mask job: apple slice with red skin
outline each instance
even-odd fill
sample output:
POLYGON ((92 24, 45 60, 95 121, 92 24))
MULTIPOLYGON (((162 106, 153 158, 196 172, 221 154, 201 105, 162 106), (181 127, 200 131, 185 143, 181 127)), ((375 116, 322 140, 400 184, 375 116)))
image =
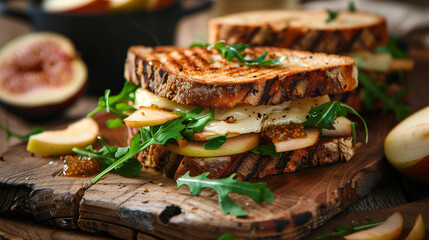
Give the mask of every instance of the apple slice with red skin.
POLYGON ((385 140, 384 145, 384 149, 386 157, 391 164, 402 173, 415 180, 429 185, 429 106, 428 106, 410 116, 401 122, 390 131, 385 140))
POLYGON ((147 107, 141 106, 139 109, 124 119, 124 121, 128 128, 136 128, 150 126, 160 125, 165 123, 171 120, 181 117, 180 115, 177 115, 173 113, 156 108, 151 107, 147 107))
POLYGON ((110 5, 110 0, 44 0, 42 5, 42 9, 47 12, 66 13, 68 14, 73 13, 101 13, 105 12, 109 9, 110 5))
POLYGON ((30 33, 14 39, 3 46, 0 50, 0 100, 7 108, 16 113, 34 119, 47 117, 51 115, 55 115, 71 105, 84 91, 87 81, 87 68, 83 61, 78 57, 73 44, 69 39, 61 35, 53 33, 42 32, 40 33, 30 33))
POLYGON ((344 236, 343 238, 347 240, 392 240, 396 239, 401 235, 403 227, 403 216, 399 212, 395 212, 382 223, 375 227, 363 230, 353 233, 344 236))
POLYGON ((421 240, 425 239, 425 234, 426 232, 424 223, 423 219, 422 214, 419 214, 416 218, 414 225, 412 229, 405 239, 406 240, 421 240))
POLYGON ((146 0, 110 0, 109 11, 112 12, 119 12, 136 11, 144 9, 148 7, 146 5, 148 4, 146 0))
POLYGON ((273 143, 277 152, 283 152, 290 151, 307 147, 311 146, 317 143, 317 142, 319 138, 319 129, 315 128, 309 128, 304 130, 307 136, 305 137, 296 138, 285 140, 273 140, 273 143))
POLYGON ((207 157, 226 156, 246 152, 254 148, 259 145, 260 141, 259 134, 255 133, 251 133, 247 134, 243 134, 239 136, 227 139, 223 145, 217 149, 213 150, 208 150, 204 149, 205 142, 189 142, 185 147, 181 147, 176 145, 170 144, 166 144, 166 149, 174 153, 186 156, 201 157, 207 157))

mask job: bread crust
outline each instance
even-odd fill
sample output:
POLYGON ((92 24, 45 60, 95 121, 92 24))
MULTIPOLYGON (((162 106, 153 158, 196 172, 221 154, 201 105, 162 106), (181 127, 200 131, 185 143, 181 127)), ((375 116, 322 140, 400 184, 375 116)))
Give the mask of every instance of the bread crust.
POLYGON ((245 50, 247 56, 258 56, 268 50, 268 58, 278 58, 283 55, 287 57, 283 64, 270 67, 248 67, 236 62, 227 62, 216 49, 209 50, 200 47, 191 49, 176 47, 160 47, 150 48, 142 46, 133 46, 129 50, 125 68, 125 79, 130 81, 160 96, 178 103, 203 107, 222 108, 231 108, 238 104, 249 104, 254 106, 263 105, 274 105, 292 100, 341 93, 353 90, 357 85, 357 68, 355 62, 352 58, 321 53, 313 53, 270 47, 252 47, 245 50))
POLYGON ((292 173, 306 168, 310 168, 327 165, 350 160, 357 149, 352 145, 352 136, 348 137, 321 137, 315 145, 305 148, 283 153, 282 158, 277 158, 270 156, 265 156, 249 152, 242 153, 228 156, 214 157, 189 157, 176 154, 165 150, 164 146, 158 145, 152 145, 150 150, 137 154, 137 159, 145 166, 157 169, 167 176, 177 179, 189 170, 191 176, 196 176, 209 171, 209 178, 215 179, 228 177, 235 172, 238 179, 247 180, 285 173, 292 173), (154 157, 155 152, 161 152, 163 153, 154 157))
POLYGON ((371 13, 357 12, 353 13, 345 11, 340 12, 336 19, 329 23, 325 23, 328 16, 327 11, 317 10, 273 10, 271 11, 264 11, 248 12, 228 15, 211 19, 209 23, 209 42, 213 43, 221 40, 225 40, 227 44, 247 43, 253 46, 271 46, 280 47, 317 52, 336 53, 341 53, 362 50, 371 50, 388 43, 388 34, 386 20, 382 17, 371 13))

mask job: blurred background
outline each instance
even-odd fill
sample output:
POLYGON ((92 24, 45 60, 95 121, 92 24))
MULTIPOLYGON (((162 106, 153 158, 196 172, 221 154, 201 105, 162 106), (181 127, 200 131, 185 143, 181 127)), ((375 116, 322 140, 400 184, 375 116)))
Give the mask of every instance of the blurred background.
MULTIPOLYGON (((43 9, 44 1, 15 0, 11 1, 2 0, 0 19, 0 46, 16 37, 33 30, 44 31, 55 31, 70 37, 74 42, 78 51, 89 67, 89 84, 86 92, 92 95, 102 94, 105 88, 120 88, 122 84, 123 65, 128 46, 140 44, 150 46, 171 44, 186 46, 198 39, 207 40, 207 23, 210 18, 236 12, 269 9, 296 8, 313 8, 338 10, 347 9, 349 1, 344 0, 330 1, 288 0, 185 0, 181 1, 165 0, 127 0, 133 2, 148 2, 143 6, 135 4, 130 7, 119 10, 98 10, 94 13, 82 12, 72 13, 72 15, 81 15, 77 18, 64 18, 61 9, 43 9)), ((399 1, 373 1, 355 0, 354 2, 358 10, 376 13, 386 17, 390 34, 399 36, 408 44, 425 48, 429 48, 429 1, 425 0, 399 1)), ((78 0, 83 2, 102 1, 107 0, 78 0)), ((119 2, 126 2, 126 0, 115 0, 119 2)))

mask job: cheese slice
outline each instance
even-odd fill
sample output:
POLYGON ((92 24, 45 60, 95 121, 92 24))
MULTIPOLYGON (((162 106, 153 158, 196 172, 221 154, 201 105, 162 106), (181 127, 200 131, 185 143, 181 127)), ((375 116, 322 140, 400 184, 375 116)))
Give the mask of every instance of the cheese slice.
MULTIPOLYGON (((221 134, 225 134, 233 132, 242 134, 260 132, 266 127, 276 125, 285 125, 292 122, 299 123, 306 121, 309 111, 313 108, 329 101, 329 96, 324 96, 320 97, 308 98, 292 101, 288 101, 278 105, 264 105, 258 106, 244 105, 238 105, 233 108, 227 109, 215 109, 215 118, 207 124, 203 131, 221 134), (230 123, 224 121, 232 117, 236 120, 230 123)), ((136 99, 135 101, 136 107, 143 106, 153 106, 174 111, 188 112, 196 108, 195 106, 180 104, 164 98, 157 96, 145 89, 138 89, 136 93, 136 99)), ((210 112, 207 108, 203 113, 210 112)))

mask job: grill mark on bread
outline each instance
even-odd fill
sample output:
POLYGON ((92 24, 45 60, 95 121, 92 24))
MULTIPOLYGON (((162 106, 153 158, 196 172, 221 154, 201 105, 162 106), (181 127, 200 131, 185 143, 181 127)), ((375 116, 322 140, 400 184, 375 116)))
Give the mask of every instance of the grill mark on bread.
POLYGON ((265 157, 263 155, 259 155, 259 157, 256 162, 253 166, 252 171, 244 177, 245 180, 249 180, 253 178, 258 171, 258 170, 262 164, 263 161, 261 160, 265 157))
POLYGON ((300 50, 309 50, 319 52, 338 53, 342 53, 349 50, 353 43, 361 39, 361 43, 355 46, 352 50, 372 50, 379 46, 387 44, 388 40, 387 27, 384 18, 372 14, 359 12, 355 13, 345 12, 347 11, 340 12, 339 18, 349 19, 356 22, 352 25, 339 22, 335 25, 324 23, 325 19, 320 15, 326 15, 326 11, 298 10, 276 10, 272 11, 264 11, 234 14, 211 19, 209 23, 209 39, 210 43, 214 43, 220 40, 225 40, 227 44, 248 43, 255 46, 272 46, 290 48, 300 50), (368 30, 375 41, 364 41, 365 37, 355 34, 363 29, 368 30), (315 17, 305 25, 294 24, 295 19, 299 21, 301 15, 305 19, 312 15, 317 17, 315 17), (249 21, 249 16, 257 17, 262 21, 249 21), (254 33, 257 28, 261 29, 257 35, 258 39, 254 41, 254 33), (230 29, 239 34, 231 34, 226 29, 230 29), (354 39, 349 38, 352 35, 361 37, 354 39), (356 18, 363 19, 365 20, 356 20, 356 18), (276 17, 273 17, 273 12, 276 17))
POLYGON ((246 48, 246 54, 258 56, 267 50, 269 51, 268 57, 271 58, 285 55, 289 57, 284 64, 308 64, 315 67, 306 67, 303 74, 303 68, 290 67, 282 68, 277 66, 267 67, 249 67, 241 65, 236 62, 227 62, 217 51, 200 48, 188 49, 176 47, 166 47, 146 48, 137 46, 130 48, 125 75, 128 81, 132 81, 138 84, 159 96, 164 97, 179 103, 204 107, 230 108, 238 104, 249 104, 254 106, 262 104, 272 105, 279 104, 285 101, 330 94, 336 94, 354 89, 357 85, 355 62, 350 58, 323 54, 319 53, 313 54, 306 52, 292 51, 285 49, 262 47, 246 48), (187 57, 184 51, 189 51, 188 55, 195 52, 196 56, 187 57), (214 62, 208 61, 211 56, 220 59, 214 62), (141 63, 141 71, 136 70, 137 63, 141 63), (165 52, 171 55, 161 56, 165 52), (132 79, 142 79, 136 82, 132 79), (171 86, 175 86, 174 90, 171 86))

